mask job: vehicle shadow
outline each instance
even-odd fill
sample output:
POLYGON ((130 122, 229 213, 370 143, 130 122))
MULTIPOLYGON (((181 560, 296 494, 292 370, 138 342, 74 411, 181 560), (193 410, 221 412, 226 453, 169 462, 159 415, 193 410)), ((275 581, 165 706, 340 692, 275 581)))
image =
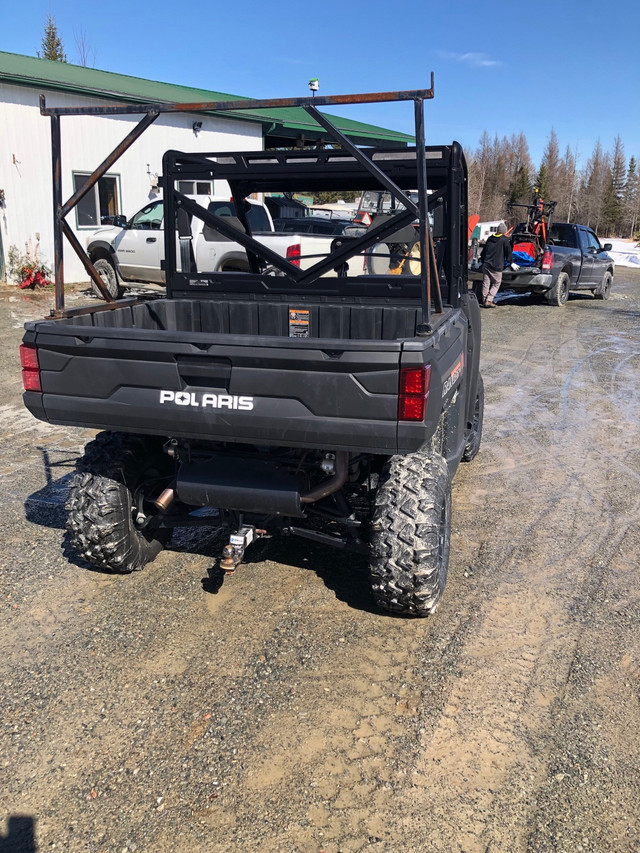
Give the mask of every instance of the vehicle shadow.
POLYGON ((23 815, 10 815, 7 820, 7 835, 0 833, 0 853, 37 853, 37 847, 35 837, 35 821, 32 817, 23 815))
MULTIPOLYGON (((314 572, 338 599, 355 609, 395 618, 404 618, 381 610, 375 605, 370 591, 367 559, 362 555, 322 546, 304 539, 277 537, 273 539, 259 540, 251 545, 243 562, 250 565, 263 562, 267 559, 284 563, 314 572)), ((34 524, 60 530, 66 529, 66 503, 70 481, 77 457, 40 447, 47 485, 27 497, 24 505, 26 519, 34 524), (51 452, 61 453, 61 459, 52 460, 51 452), (63 476, 53 479, 57 471, 67 471, 63 476)), ((202 587, 205 592, 215 595, 222 589, 226 576, 219 566, 219 561, 224 545, 228 542, 229 528, 217 526, 212 517, 212 526, 175 528, 167 548, 168 552, 194 554, 211 557, 211 567, 207 569, 207 576, 202 578, 202 587)), ((62 544, 63 555, 73 566, 101 574, 106 571, 83 560, 72 547, 69 533, 65 531, 62 544)))
MULTIPOLYGON (((543 294, 538 294, 528 291, 523 293, 507 290, 499 292, 495 300, 497 306, 527 306, 538 305, 545 308, 556 308, 547 302, 543 294)), ((568 302, 602 302, 596 299, 593 294, 587 291, 570 291, 568 298, 568 302)))
POLYGON ((67 499, 70 479, 75 469, 76 456, 63 451, 52 450, 45 447, 37 447, 42 455, 42 462, 46 485, 27 497, 24 504, 26 520, 44 527, 64 529, 66 516, 64 507, 67 499), (60 476, 55 480, 55 475, 62 472, 67 472, 60 476), (60 458, 54 459, 52 454, 58 454, 60 458))
POLYGON ((314 543, 302 538, 291 537, 268 540, 267 551, 261 554, 249 552, 247 562, 258 562, 266 559, 313 572, 321 579, 327 589, 331 590, 337 599, 343 602, 353 609, 391 618, 407 618, 379 609, 375 603, 371 593, 367 558, 363 555, 314 543))

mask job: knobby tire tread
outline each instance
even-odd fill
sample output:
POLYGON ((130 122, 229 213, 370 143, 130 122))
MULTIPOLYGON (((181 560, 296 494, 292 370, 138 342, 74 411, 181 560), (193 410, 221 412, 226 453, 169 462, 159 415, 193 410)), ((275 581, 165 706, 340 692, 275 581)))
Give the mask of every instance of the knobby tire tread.
POLYGON ((447 464, 441 456, 417 453, 406 456, 393 456, 382 471, 372 523, 370 574, 372 591, 377 605, 383 609, 405 615, 426 616, 436 611, 445 587, 449 556, 451 517, 451 482, 447 464), (444 536, 441 550, 440 535, 444 536))
POLYGON ((132 491, 145 469, 156 462, 160 465, 167 463, 160 456, 160 442, 120 433, 102 433, 86 446, 84 456, 78 460, 76 473, 72 477, 67 505, 67 528, 72 546, 88 562, 104 570, 117 573, 128 573, 140 570, 160 553, 169 537, 169 531, 158 531, 147 536, 135 528, 132 516, 132 491))

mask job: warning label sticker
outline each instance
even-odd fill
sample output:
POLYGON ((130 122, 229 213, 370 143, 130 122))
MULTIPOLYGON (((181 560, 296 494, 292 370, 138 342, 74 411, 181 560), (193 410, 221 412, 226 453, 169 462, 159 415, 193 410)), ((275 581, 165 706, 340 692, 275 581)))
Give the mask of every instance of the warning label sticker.
POLYGON ((289 310, 289 337, 305 338, 309 338, 309 309, 304 309, 293 308, 289 310))

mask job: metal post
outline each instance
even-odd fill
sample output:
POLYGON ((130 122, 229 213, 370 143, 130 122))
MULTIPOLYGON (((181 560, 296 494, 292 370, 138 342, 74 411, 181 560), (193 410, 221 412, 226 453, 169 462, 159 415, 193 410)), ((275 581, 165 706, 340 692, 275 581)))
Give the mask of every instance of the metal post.
POLYGON ((418 192, 419 222, 420 267, 421 289, 421 322, 418 326, 417 333, 424 335, 431 331, 430 320, 431 303, 430 258, 428 254, 427 243, 427 234, 430 238, 428 218, 426 158, 424 127, 424 102, 421 98, 417 98, 414 103, 415 109, 415 127, 418 192))
POLYGON ((55 313, 61 315, 64 311, 64 274, 63 251, 63 236, 61 222, 62 196, 61 142, 60 123, 60 117, 52 114, 51 119, 53 198, 54 258, 55 282, 55 313))
POLYGON ((111 303, 115 301, 113 296, 109 292, 101 277, 97 272, 83 248, 68 224, 63 218, 61 224, 62 230, 80 260, 83 264, 87 273, 95 284, 98 289, 107 303, 111 303))

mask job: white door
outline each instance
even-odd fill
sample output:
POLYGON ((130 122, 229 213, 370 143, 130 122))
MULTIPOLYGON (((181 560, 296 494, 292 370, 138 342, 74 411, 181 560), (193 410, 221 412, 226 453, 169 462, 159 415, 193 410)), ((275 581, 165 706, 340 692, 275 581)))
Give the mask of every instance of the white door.
POLYGON ((130 280, 145 282, 164 283, 164 273, 159 266, 164 255, 163 201, 154 201, 134 215, 116 241, 116 248, 118 263, 124 277, 130 280))

